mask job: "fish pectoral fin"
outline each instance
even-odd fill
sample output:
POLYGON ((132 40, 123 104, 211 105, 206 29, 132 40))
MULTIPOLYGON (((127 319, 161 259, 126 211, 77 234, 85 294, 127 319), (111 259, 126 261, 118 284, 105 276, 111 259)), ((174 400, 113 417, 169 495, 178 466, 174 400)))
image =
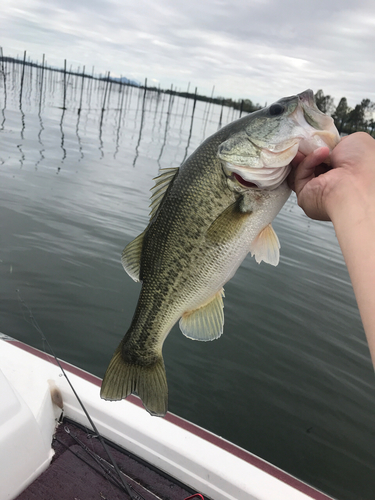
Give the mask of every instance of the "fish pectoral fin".
POLYGON ((249 209, 249 211, 241 210, 242 198, 233 203, 223 210, 223 212, 215 219, 207 230, 206 237, 211 243, 220 244, 232 240, 241 229, 243 227, 248 223, 248 220, 252 213, 249 209))
POLYGON ((190 339, 202 341, 210 341, 218 338, 223 334, 224 316, 223 305, 224 289, 220 289, 211 300, 194 310, 184 313, 180 320, 179 325, 183 334, 190 339))
POLYGON ((273 229, 271 224, 270 224, 264 228, 253 241, 250 248, 251 255, 255 257, 256 262, 259 263, 263 261, 272 265, 277 266, 279 262, 280 253, 279 251, 280 247, 280 243, 278 237, 273 229))
POLYGON ((137 282, 140 280, 140 264, 142 248, 143 244, 144 232, 138 236, 131 242, 126 246, 122 253, 121 261, 123 266, 125 270, 132 279, 137 282))

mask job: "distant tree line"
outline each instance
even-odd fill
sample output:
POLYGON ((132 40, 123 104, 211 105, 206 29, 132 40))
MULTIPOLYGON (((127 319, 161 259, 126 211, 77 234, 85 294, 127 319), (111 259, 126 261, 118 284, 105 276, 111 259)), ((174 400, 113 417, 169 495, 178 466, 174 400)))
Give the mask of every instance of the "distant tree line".
POLYGON ((316 105, 324 113, 331 115, 340 134, 350 134, 359 131, 364 131, 375 137, 375 122, 374 118, 375 108, 375 103, 368 99, 362 99, 361 103, 352 108, 348 106, 346 97, 341 98, 337 106, 334 105, 334 99, 329 95, 324 95, 323 90, 318 90, 315 96, 316 105))
MULTIPOLYGON (((257 110, 261 109, 260 103, 255 104, 249 99, 245 99, 233 100, 232 98, 216 97, 211 97, 195 93, 190 93, 185 91, 181 91, 170 89, 161 91, 169 94, 178 95, 178 96, 221 105, 231 107, 238 110, 242 113, 250 113, 257 110)), ((148 90, 161 90, 154 87, 147 87, 148 90)))
POLYGON ((227 99, 223 98, 220 102, 227 106, 229 106, 247 113, 250 113, 259 109, 261 109, 261 107, 259 103, 255 104, 249 99, 242 99, 238 101, 233 101, 231 98, 227 99))

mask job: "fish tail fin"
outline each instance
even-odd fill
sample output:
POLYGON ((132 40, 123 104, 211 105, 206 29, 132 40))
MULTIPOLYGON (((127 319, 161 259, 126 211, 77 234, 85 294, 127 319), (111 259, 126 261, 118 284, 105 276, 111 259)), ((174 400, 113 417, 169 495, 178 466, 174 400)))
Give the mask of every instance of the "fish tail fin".
POLYGON ((155 362, 149 365, 142 365, 126 361, 122 355, 122 345, 120 344, 113 355, 102 382, 100 397, 106 400, 120 400, 133 393, 137 394, 141 399, 144 406, 151 415, 158 416, 163 416, 167 413, 168 399, 168 389, 164 362, 162 356, 158 356, 155 362))

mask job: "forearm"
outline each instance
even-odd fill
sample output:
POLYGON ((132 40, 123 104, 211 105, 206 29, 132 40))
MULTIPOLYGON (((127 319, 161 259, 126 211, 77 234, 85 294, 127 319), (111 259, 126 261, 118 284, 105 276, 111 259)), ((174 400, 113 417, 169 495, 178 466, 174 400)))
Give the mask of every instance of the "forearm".
POLYGON ((296 192, 299 204, 310 218, 321 220, 331 220, 334 225, 337 237, 347 265, 367 338, 372 360, 375 367, 375 141, 368 133, 360 132, 343 138, 330 154, 328 148, 320 148, 303 158, 303 155, 296 156, 292 163, 293 169, 289 179, 290 185, 296 192), (324 164, 329 158, 331 169, 324 164))
POLYGON ((355 211, 352 204, 346 204, 349 208, 337 210, 332 219, 340 246, 349 272, 362 320, 374 366, 375 366, 375 237, 375 207, 373 211, 368 211, 365 203, 361 203, 355 211))

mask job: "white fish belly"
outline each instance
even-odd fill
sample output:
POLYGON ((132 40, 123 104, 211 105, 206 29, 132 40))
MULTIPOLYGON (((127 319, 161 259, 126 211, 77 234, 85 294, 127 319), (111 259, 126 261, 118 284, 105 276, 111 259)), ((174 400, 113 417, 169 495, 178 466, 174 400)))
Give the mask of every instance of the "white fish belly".
POLYGON ((254 201, 254 199, 249 200, 249 205, 252 204, 254 209, 248 223, 243 225, 241 231, 231 240, 222 245, 211 261, 207 260, 205 268, 200 270, 197 274, 193 288, 186 298, 185 307, 185 311, 196 309, 211 299, 233 276, 249 252, 252 243, 262 230, 272 222, 288 198, 291 191, 285 182, 274 191, 264 192, 255 191, 255 195, 260 199, 254 201))

